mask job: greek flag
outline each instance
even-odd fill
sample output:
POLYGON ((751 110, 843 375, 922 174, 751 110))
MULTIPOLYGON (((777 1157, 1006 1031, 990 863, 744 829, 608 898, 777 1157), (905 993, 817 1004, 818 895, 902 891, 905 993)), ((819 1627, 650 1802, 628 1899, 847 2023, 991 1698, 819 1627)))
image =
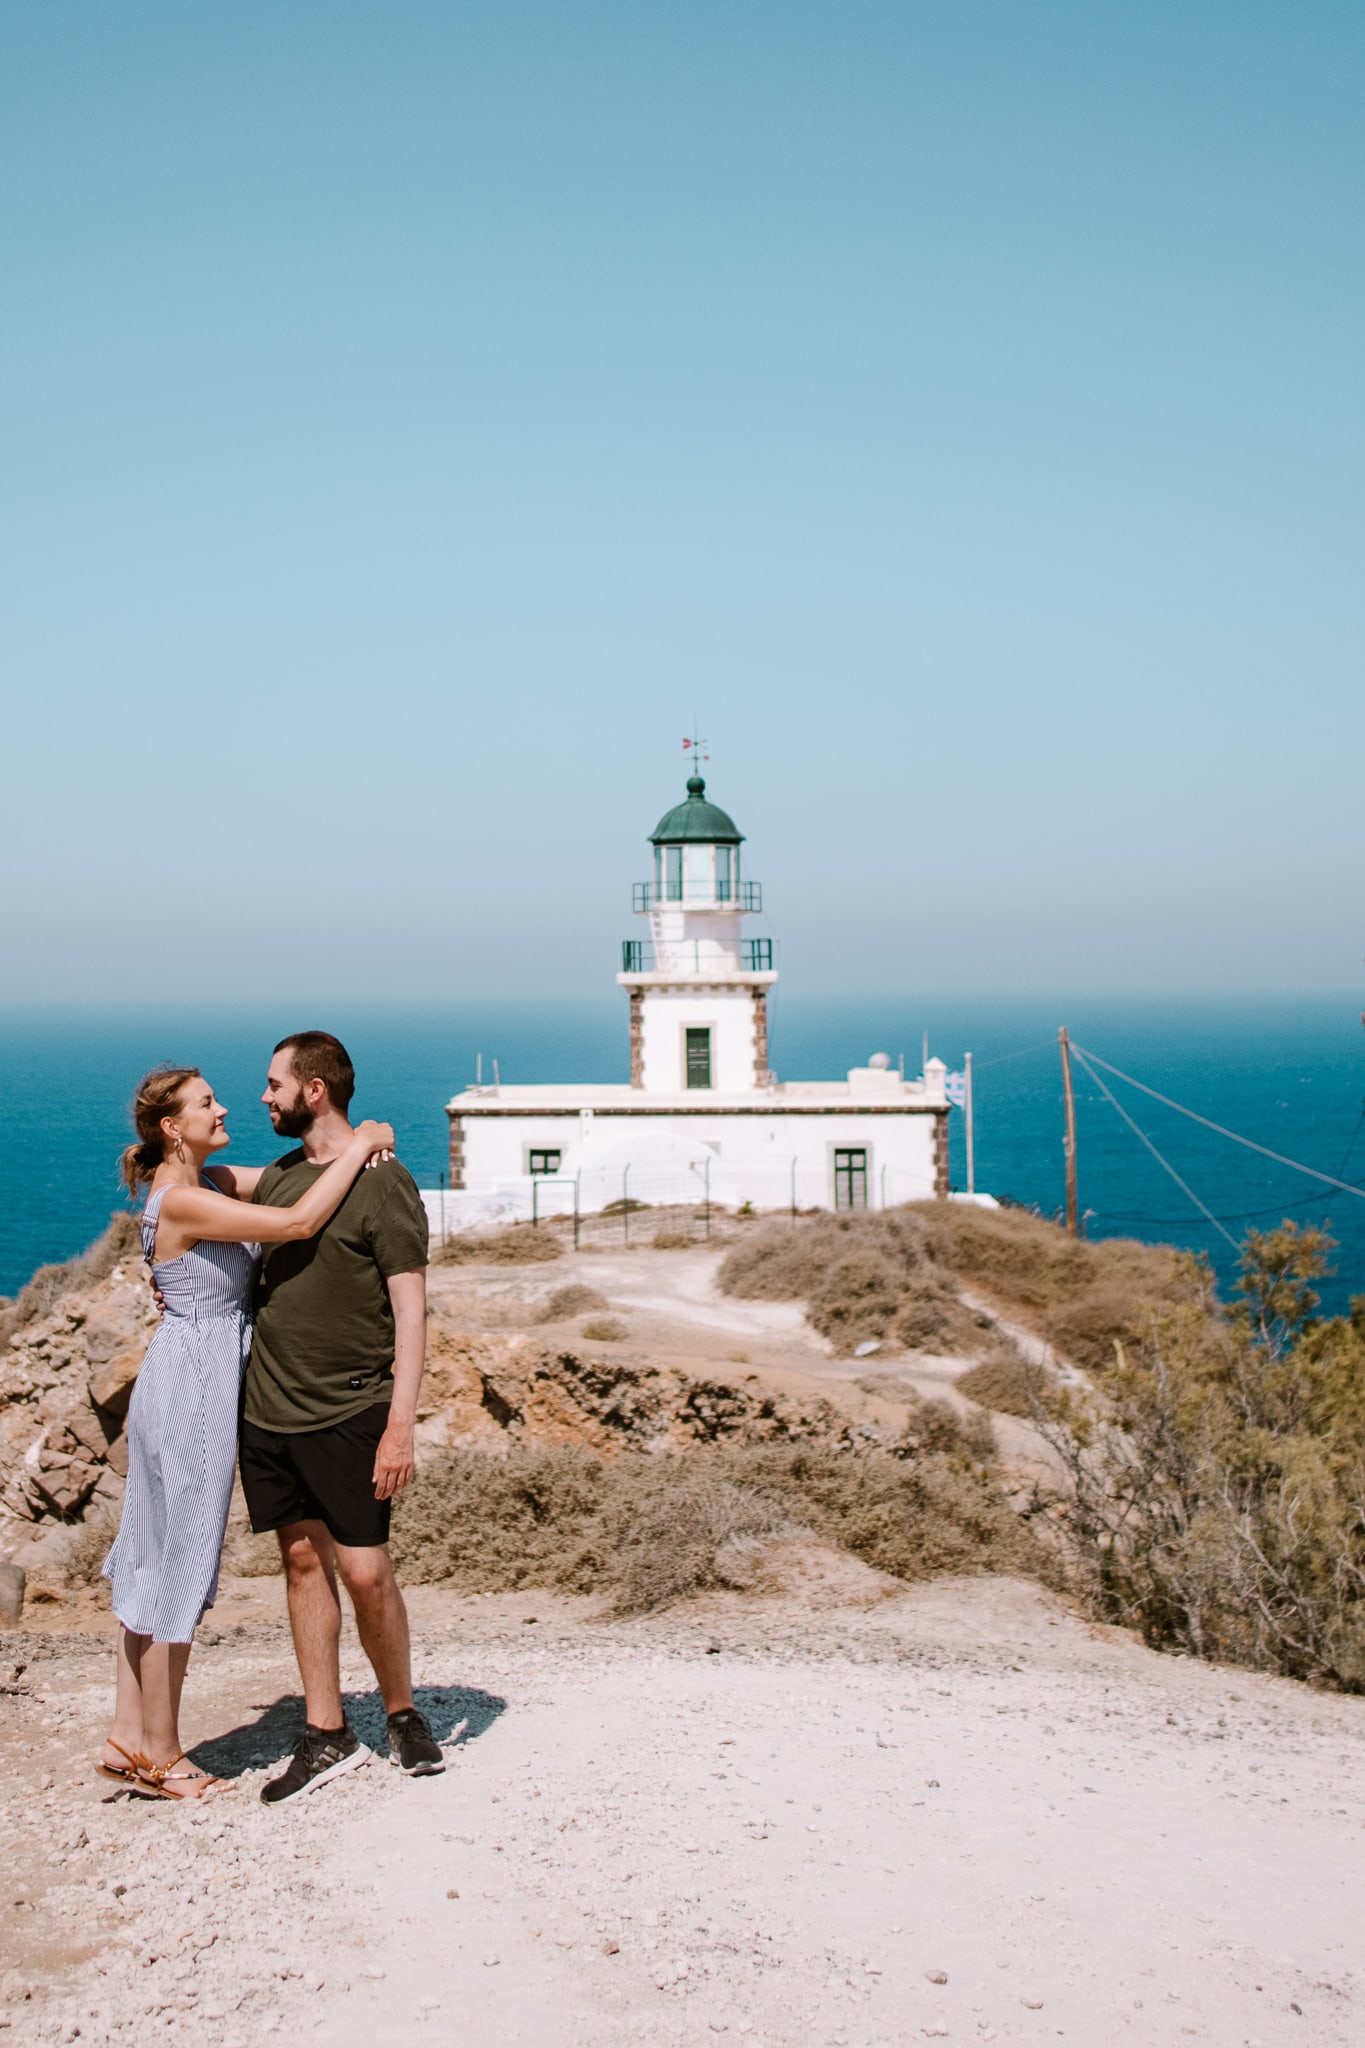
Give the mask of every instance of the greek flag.
POLYGON ((945 1092, 951 1105, 960 1109, 964 1106, 966 1089, 965 1074, 961 1071, 952 1071, 945 1077, 945 1092))

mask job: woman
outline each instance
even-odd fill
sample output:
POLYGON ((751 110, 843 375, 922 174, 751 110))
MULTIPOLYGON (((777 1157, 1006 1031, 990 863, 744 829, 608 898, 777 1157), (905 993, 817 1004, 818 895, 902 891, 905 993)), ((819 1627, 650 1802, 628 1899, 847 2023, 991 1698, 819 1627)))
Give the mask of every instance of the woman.
POLYGON ((393 1148, 391 1127, 364 1121, 346 1150, 292 1208, 257 1206, 250 1201, 262 1169, 205 1168, 208 1159, 229 1144, 224 1110, 197 1068, 167 1068, 148 1074, 138 1089, 133 1109, 138 1141, 123 1152, 123 1174, 131 1192, 150 1184, 141 1226, 144 1252, 165 1309, 137 1379, 128 1417, 128 1480, 118 1535, 103 1568, 120 1624, 115 1721, 96 1769, 144 1795, 193 1800, 222 1784, 185 1758, 178 1733, 179 1706, 194 1630, 214 1598, 234 1476, 240 1386, 249 1351, 251 1302, 260 1244, 311 1238, 328 1221, 371 1156, 393 1148))

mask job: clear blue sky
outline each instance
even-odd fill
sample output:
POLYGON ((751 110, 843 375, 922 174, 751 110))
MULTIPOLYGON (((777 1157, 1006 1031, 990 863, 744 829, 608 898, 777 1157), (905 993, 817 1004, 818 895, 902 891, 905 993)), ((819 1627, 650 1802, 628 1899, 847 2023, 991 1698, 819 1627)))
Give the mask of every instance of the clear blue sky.
POLYGON ((582 996, 609 989, 648 830, 682 787, 680 743, 695 711, 712 744, 711 791, 748 833, 791 990, 864 993, 1352 988, 1365 944, 1361 880, 1365 14, 1348 4, 758 0, 200 4, 13 0, 0 43, 0 646, 7 695, 0 973, 9 999, 582 996))

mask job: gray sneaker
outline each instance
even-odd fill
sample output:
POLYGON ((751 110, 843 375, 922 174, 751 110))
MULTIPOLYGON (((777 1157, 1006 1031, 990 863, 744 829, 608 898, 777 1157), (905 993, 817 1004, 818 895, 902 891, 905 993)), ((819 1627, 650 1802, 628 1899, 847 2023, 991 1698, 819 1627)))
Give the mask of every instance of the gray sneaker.
POLYGON ((340 1731, 322 1731, 306 1725, 290 1763, 282 1773, 263 1787, 259 1797, 264 1804, 277 1805, 319 1786, 369 1761, 373 1753, 347 1725, 340 1731))
POLYGON ((443 1772, 446 1767, 444 1756, 424 1716, 414 1707, 388 1716, 387 1725, 390 1750, 390 1762, 407 1775, 433 1775, 443 1772))

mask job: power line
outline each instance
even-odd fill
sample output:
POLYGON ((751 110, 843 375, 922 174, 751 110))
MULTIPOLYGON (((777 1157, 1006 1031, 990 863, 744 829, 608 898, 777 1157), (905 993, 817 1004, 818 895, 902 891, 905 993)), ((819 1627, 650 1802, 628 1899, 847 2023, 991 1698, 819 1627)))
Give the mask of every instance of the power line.
MULTIPOLYGON (((1255 1151, 1281 1164, 1364 1200, 1365 1188, 1307 1166, 1224 1127, 1177 1102, 1120 1070, 1096 1054, 1085 1055, 1072 1039, 1072 1049, 1084 1058, 1088 1064, 1091 1060, 1121 1080, 1215 1133, 1255 1151)), ((1092 1077, 1117 1109, 1119 1105, 1092 1070, 1092 1077)))
POLYGON ((977 1072, 1042 1051, 1055 1051, 1055 1040, 1051 1039, 1040 1044, 975 1063, 977 1072))
POLYGON ((1180 1176, 1114 1096, 1104 1081, 1094 1070, 1087 1057, 1072 1040, 1071 1048, 1092 1079, 1119 1115, 1192 1203, 1223 1236, 1235 1252, 1240 1251, 1237 1241, 1180 1176))

